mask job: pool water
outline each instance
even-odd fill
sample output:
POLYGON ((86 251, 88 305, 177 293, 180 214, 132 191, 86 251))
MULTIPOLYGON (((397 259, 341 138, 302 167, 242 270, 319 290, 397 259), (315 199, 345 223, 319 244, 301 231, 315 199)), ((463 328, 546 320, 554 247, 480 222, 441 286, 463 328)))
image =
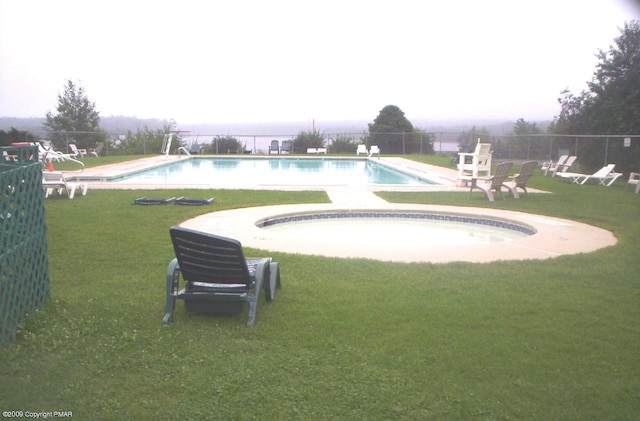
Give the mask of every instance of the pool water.
POLYGON ((535 232, 530 228, 504 221, 492 220, 484 218, 442 215, 400 214, 381 212, 360 212, 356 213, 320 214, 297 215, 258 222, 258 226, 272 232, 306 238, 311 242, 325 241, 332 242, 352 242, 355 248, 363 245, 384 244, 388 247, 402 246, 413 248, 425 248, 506 242, 531 235, 535 232))
POLYGON ((336 186, 348 185, 353 186, 375 184, 416 186, 433 184, 432 182, 400 172, 371 160, 353 159, 257 158, 194 158, 151 169, 114 180, 114 182, 144 184, 207 184, 214 181, 218 184, 222 178, 227 186, 253 184, 259 185, 336 186))

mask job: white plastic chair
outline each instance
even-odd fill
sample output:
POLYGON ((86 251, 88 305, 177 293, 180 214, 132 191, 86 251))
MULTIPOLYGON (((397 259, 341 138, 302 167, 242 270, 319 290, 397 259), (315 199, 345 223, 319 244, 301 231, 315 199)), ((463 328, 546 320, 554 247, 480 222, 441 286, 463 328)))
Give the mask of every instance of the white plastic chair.
POLYGON ((491 149, 491 144, 487 143, 481 143, 479 138, 474 153, 459 153, 458 171, 459 170, 458 180, 465 182, 473 178, 477 178, 481 175, 489 177, 491 173, 491 162, 492 158, 491 149), (467 162, 467 157, 471 158, 471 162, 467 162))

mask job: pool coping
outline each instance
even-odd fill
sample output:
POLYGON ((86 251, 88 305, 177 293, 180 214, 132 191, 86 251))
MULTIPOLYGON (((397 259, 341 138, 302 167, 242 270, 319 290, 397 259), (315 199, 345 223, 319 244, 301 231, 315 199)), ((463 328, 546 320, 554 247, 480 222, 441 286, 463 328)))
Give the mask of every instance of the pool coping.
POLYGON ((374 206, 346 207, 342 204, 303 204, 256 207, 213 212, 190 219, 178 225, 237 239, 245 247, 267 251, 344 258, 361 258, 404 263, 415 262, 446 263, 458 261, 462 262, 485 263, 505 260, 546 259, 566 255, 592 252, 602 248, 615 245, 618 241, 612 233, 603 229, 574 221, 558 218, 512 211, 467 207, 387 203, 374 206), (369 211, 446 213, 498 219, 515 222, 533 227, 538 232, 533 235, 500 243, 447 246, 424 249, 403 249, 401 245, 383 244, 379 248, 366 243, 354 248, 352 244, 343 245, 338 241, 316 241, 257 227, 256 222, 278 215, 325 211, 359 211, 365 209, 369 211))
MULTIPOLYGON (((355 188, 349 184, 317 185, 261 184, 258 179, 251 182, 241 183, 235 182, 231 184, 222 179, 190 184, 142 184, 106 181, 110 179, 119 178, 126 175, 192 158, 184 155, 164 155, 143 158, 136 160, 88 168, 81 172, 70 172, 65 174, 67 178, 88 182, 91 189, 138 189, 151 190, 174 189, 234 189, 299 191, 306 190, 325 191, 331 189, 355 188)), ((439 184, 429 185, 394 185, 372 184, 363 188, 369 191, 462 191, 469 189, 456 186, 457 170, 425 164, 399 157, 384 157, 328 156, 281 155, 277 156, 261 155, 230 155, 202 155, 194 158, 257 159, 279 158, 284 159, 353 159, 377 161, 381 164, 417 178, 433 180, 439 184)))

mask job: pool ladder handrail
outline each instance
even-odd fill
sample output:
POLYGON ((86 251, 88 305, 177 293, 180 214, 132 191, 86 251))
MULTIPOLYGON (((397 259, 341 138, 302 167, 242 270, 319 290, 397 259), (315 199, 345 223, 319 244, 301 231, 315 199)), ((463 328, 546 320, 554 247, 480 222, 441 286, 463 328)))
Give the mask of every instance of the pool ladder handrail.
MULTIPOLYGON (((173 139, 174 133, 168 133, 170 134, 165 134, 161 151, 166 157, 170 154, 172 141, 173 139)), ((183 146, 179 146, 176 151, 179 155, 181 152, 190 157, 191 153, 183 146)))

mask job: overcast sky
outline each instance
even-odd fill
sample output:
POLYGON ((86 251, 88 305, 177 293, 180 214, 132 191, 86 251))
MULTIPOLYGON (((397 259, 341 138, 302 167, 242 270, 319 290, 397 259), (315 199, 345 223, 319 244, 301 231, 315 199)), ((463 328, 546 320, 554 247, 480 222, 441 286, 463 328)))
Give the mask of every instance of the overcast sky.
POLYGON ((120 115, 144 118, 174 119, 179 123, 246 123, 323 120, 373 120, 386 104, 398 105, 409 119, 524 119, 528 121, 551 119, 559 113, 558 96, 566 87, 576 94, 585 88, 595 69, 597 49, 607 50, 625 22, 640 18, 636 0, 543 0, 533 1, 493 0, 426 1, 414 0, 316 0, 140 1, 0 0, 0 117, 44 117, 48 111, 56 112, 57 100, 68 79, 81 85, 102 116, 120 115))

